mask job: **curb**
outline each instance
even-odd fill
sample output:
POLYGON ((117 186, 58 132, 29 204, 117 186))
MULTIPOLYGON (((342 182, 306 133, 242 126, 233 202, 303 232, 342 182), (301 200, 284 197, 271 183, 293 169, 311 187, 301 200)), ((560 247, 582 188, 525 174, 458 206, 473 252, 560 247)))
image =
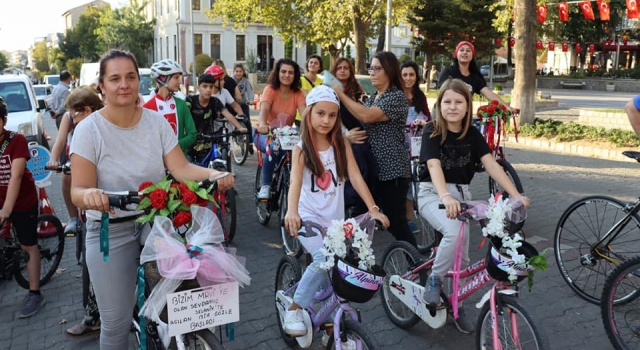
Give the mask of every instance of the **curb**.
POLYGON ((554 140, 532 138, 519 136, 516 143, 514 136, 510 135, 504 140, 510 147, 519 148, 533 148, 556 153, 603 159, 615 161, 636 162, 636 161, 623 155, 622 152, 628 150, 640 151, 640 148, 608 148, 580 145, 571 143, 552 141, 554 140))

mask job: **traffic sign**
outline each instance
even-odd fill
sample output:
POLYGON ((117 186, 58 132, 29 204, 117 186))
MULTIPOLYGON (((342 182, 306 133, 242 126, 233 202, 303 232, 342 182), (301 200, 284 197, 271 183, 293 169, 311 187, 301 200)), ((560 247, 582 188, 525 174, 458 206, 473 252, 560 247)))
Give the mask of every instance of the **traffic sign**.
POLYGON ((29 145, 30 158, 27 163, 27 167, 31 172, 36 183, 37 184, 44 183, 48 180, 53 171, 45 169, 45 165, 50 161, 51 157, 49 150, 42 146, 38 144, 33 143, 29 145))

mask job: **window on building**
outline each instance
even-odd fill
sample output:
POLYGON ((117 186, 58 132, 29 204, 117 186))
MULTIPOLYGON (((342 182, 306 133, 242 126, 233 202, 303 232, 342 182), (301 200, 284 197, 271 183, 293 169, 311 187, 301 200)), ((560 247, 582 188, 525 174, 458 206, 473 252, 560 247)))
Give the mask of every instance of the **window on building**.
POLYGON ((194 37, 195 54, 196 56, 202 53, 202 34, 195 34, 194 37))
POLYGON ((210 3, 210 7, 212 10, 215 4, 215 0, 211 0, 210 3))
POLYGON ((210 57, 214 59, 220 59, 221 57, 221 53, 220 34, 211 34, 210 39, 211 43, 210 50, 210 57))
POLYGON ((245 35, 236 35, 236 61, 245 61, 245 35))
POLYGON ((173 38, 173 43, 174 53, 173 57, 177 62, 177 37, 174 33, 173 38))
POLYGON ((200 11, 201 9, 201 3, 200 5, 201 0, 192 0, 192 10, 196 11, 200 11))
POLYGON ((269 35, 257 35, 257 54, 260 59, 259 69, 264 70, 267 68, 267 58, 273 56, 273 36, 269 35))
POLYGON ((166 36, 165 40, 166 44, 165 47, 166 45, 166 57, 167 59, 171 58, 168 56, 170 56, 169 51, 170 51, 169 46, 170 48, 169 43, 169 36, 166 36))
POLYGON ((163 1, 161 0, 159 2, 159 15, 162 16, 163 5, 163 1))

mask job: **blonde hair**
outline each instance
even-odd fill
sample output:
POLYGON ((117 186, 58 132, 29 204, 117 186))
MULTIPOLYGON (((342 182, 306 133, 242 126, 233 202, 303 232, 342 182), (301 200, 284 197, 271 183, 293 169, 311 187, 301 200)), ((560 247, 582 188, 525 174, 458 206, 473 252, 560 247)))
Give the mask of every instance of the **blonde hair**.
POLYGON ((459 79, 447 79, 439 90, 437 101, 436 116, 434 120, 434 131, 430 137, 435 137, 441 135, 441 145, 445 142, 447 135, 448 125, 442 114, 442 110, 441 103, 445 92, 449 90, 453 91, 463 96, 467 104, 467 110, 462 121, 462 133, 459 138, 460 139, 465 137, 471 124, 473 114, 472 110, 473 106, 471 93, 466 83, 459 79))

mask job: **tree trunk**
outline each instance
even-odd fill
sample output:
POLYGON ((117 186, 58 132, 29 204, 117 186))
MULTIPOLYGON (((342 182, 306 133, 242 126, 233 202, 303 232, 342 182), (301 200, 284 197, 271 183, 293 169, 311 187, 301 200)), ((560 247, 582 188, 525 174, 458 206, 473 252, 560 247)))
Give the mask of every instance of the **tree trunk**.
POLYGON ((332 67, 333 65, 340 56, 340 52, 342 51, 338 49, 335 44, 331 44, 327 49, 330 55, 330 62, 332 67))
POLYGON ((378 33, 378 39, 375 53, 380 52, 384 50, 386 33, 385 28, 385 26, 380 26, 380 29, 378 33))
POLYGON ((353 12, 353 29, 355 46, 356 50, 355 57, 355 68, 357 74, 367 74, 366 67, 366 56, 365 52, 366 48, 365 44, 366 42, 366 32, 370 23, 363 21, 361 17, 358 9, 354 7, 353 12))
POLYGON ((512 96, 511 105, 521 109, 520 120, 520 124, 526 124, 533 123, 535 116, 536 47, 535 45, 536 39, 537 16, 536 11, 536 0, 515 0, 514 8, 515 24, 515 36, 516 40, 515 53, 516 60, 514 88, 512 92, 512 96))

